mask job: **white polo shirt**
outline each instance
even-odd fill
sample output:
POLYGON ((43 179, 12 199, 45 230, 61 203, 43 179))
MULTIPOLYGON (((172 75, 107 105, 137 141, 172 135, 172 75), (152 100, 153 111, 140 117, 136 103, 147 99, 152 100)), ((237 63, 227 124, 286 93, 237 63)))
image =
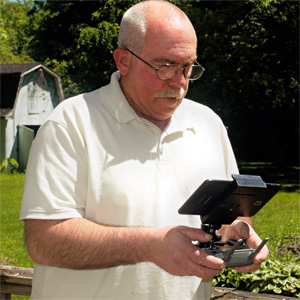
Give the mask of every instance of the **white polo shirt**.
MULTIPOLYGON (((224 127, 219 117, 206 107, 185 98, 174 114, 167 128, 162 132, 158 127, 137 115, 128 103, 119 86, 119 72, 112 74, 111 84, 98 90, 71 98, 60 104, 40 129, 31 149, 25 185, 20 219, 46 219, 85 218, 101 223, 125 226, 135 226, 160 227, 172 225, 185 225, 200 228, 200 216, 184 216, 177 213, 179 208, 205 179, 231 179, 231 174, 238 172, 234 156, 224 127)), ((140 263, 135 265, 114 267, 106 269, 77 271, 49 266, 35 264, 32 299, 152 299, 209 299, 211 282, 188 276, 184 277, 173 276, 151 263, 140 263)))

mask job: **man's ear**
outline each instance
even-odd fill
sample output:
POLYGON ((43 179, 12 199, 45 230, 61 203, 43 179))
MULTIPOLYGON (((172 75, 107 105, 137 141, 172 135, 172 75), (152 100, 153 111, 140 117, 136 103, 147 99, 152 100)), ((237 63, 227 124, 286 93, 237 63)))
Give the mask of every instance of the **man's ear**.
POLYGON ((126 49, 118 48, 116 49, 115 49, 113 54, 116 65, 121 75, 124 76, 128 73, 128 71, 130 64, 131 60, 131 56, 129 52, 126 49))

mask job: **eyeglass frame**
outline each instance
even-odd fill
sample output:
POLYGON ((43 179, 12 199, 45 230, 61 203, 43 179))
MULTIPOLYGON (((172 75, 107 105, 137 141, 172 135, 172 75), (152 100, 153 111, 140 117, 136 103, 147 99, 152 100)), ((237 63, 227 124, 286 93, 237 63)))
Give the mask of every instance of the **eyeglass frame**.
POLYGON ((188 78, 188 80, 197 80, 202 77, 203 73, 204 73, 205 69, 201 64, 196 61, 195 60, 194 64, 183 68, 179 68, 174 64, 168 64, 168 63, 160 65, 157 67, 152 66, 151 64, 144 60, 133 52, 127 48, 125 49, 132 54, 134 56, 156 71, 156 74, 159 79, 162 80, 167 81, 165 80, 170 80, 175 77, 178 71, 182 71, 185 78, 186 78, 185 71, 187 68, 195 66, 198 66, 202 68, 202 72, 199 78, 195 79, 192 79, 188 78), (161 67, 165 67, 163 66, 173 66, 177 68, 177 69, 172 77, 167 79, 163 79, 158 76, 158 72, 161 67), (196 63, 198 65, 193 65, 196 63))

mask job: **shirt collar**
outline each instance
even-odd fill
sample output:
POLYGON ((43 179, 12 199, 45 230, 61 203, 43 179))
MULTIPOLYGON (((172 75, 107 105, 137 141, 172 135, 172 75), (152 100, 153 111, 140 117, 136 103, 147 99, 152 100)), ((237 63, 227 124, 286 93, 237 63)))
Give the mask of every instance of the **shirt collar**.
POLYGON ((170 123, 166 130, 169 134, 179 131, 191 130, 195 132, 195 128, 201 124, 200 117, 197 113, 194 112, 194 108, 193 105, 189 105, 194 101, 184 98, 182 102, 176 110, 173 115, 170 123))
POLYGON ((110 84, 102 88, 101 89, 101 97, 103 97, 103 102, 105 106, 116 119, 120 123, 126 123, 138 117, 126 99, 122 91, 119 83, 120 73, 117 71, 112 74, 110 84))
MULTIPOLYGON (((119 123, 126 123, 134 119, 141 120, 141 118, 135 113, 133 109, 129 104, 126 98, 121 89, 119 82, 120 77, 120 73, 117 71, 112 74, 110 84, 102 88, 101 89, 101 97, 103 97, 103 102, 105 106, 116 119, 119 123)), ((166 130, 168 134, 189 129, 192 129, 200 124, 199 118, 192 113, 190 105, 186 105, 190 100, 184 98, 182 102, 174 113, 166 130)))

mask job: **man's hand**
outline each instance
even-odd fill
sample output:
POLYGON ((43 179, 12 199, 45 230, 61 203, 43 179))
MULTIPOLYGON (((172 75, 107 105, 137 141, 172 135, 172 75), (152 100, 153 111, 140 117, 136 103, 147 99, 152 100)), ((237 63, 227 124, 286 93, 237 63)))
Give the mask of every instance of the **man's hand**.
POLYGON ((170 227, 158 229, 157 234, 156 243, 151 247, 150 254, 151 252, 150 260, 171 274, 179 276, 196 276, 202 278, 209 278, 214 276, 221 272, 225 265, 224 261, 208 254, 196 246, 192 244, 193 239, 204 243, 211 240, 212 236, 199 229, 182 226, 170 227))
MULTIPOLYGON (((255 250, 260 244, 262 242, 260 238, 256 233, 251 225, 252 225, 251 219, 247 218, 240 218, 236 220, 230 225, 224 225, 220 231, 222 235, 222 241, 225 241, 229 239, 236 240, 243 238, 247 238, 247 245, 255 250)), ((251 272, 259 269, 262 262, 265 261, 269 253, 267 246, 264 246, 261 251, 257 254, 253 260, 254 264, 249 266, 244 267, 240 267, 232 268, 240 272, 251 272)))

